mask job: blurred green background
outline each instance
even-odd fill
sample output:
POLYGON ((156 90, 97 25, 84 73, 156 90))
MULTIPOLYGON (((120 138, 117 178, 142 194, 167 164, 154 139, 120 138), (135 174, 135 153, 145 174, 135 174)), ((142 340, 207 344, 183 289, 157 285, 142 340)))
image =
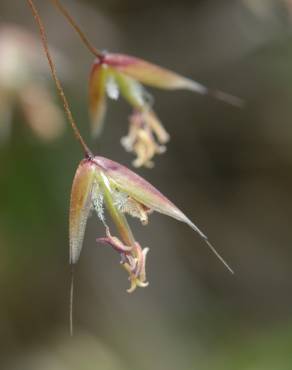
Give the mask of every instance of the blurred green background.
MULTIPOLYGON (((109 248, 97 246, 94 239, 104 235, 104 229, 94 216, 89 220, 83 251, 75 273, 76 285, 74 310, 75 334, 71 339, 68 326, 70 271, 68 264, 68 209, 71 183, 82 154, 69 129, 55 142, 41 142, 32 133, 19 109, 14 111, 11 136, 0 146, 0 368, 7 370, 73 370, 77 369, 118 370, 292 370, 292 252, 291 245, 292 191, 292 5, 290 0, 183 0, 179 1, 151 0, 141 2, 130 0, 82 1, 64 0, 64 4, 98 48, 135 55, 175 70, 210 87, 215 87, 243 98, 246 102, 245 109, 238 109, 212 99, 183 91, 169 92, 150 89, 155 99, 155 109, 171 136, 167 153, 157 158, 154 170, 136 170, 179 206, 206 234, 235 270, 235 276, 231 276, 191 230, 184 225, 157 214, 150 217, 150 225, 143 227, 131 219, 137 240, 144 246, 150 247, 148 266, 149 287, 127 295, 127 275, 119 266, 118 256, 109 248)), ((129 166, 132 157, 123 150, 119 142, 126 133, 129 108, 123 101, 110 102, 104 133, 99 143, 90 139, 87 106, 88 73, 93 59, 68 24, 48 1, 36 0, 47 28, 49 40, 57 55, 57 67, 76 118, 93 151, 129 166)), ((0 4, 0 21, 17 25, 38 35, 26 1, 2 0, 0 4)), ((43 77, 55 92, 42 56, 43 77)))

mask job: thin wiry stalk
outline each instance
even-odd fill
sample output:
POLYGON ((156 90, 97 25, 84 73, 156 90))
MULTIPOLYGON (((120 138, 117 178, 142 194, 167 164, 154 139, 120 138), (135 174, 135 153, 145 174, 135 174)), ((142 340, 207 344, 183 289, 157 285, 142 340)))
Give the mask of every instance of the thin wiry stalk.
POLYGON ((80 144, 83 150, 86 157, 91 157, 93 156, 90 150, 82 137, 80 132, 76 124, 70 109, 70 107, 66 97, 62 86, 57 74, 56 68, 53 61, 49 50, 47 38, 44 26, 42 20, 36 7, 33 0, 27 0, 37 24, 39 29, 40 34, 43 47, 51 72, 52 77, 54 81, 59 95, 63 103, 64 109, 75 136, 77 140, 80 144))
POLYGON ((84 44, 91 53, 98 58, 102 58, 102 52, 93 46, 87 37, 80 28, 72 17, 65 8, 60 2, 59 0, 50 0, 63 15, 78 34, 84 44))

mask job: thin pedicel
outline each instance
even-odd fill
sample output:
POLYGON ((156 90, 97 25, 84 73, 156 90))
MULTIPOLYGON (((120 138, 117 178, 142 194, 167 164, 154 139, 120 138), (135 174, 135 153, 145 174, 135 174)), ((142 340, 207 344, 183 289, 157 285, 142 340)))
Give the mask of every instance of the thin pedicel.
POLYGON ((82 137, 80 132, 76 124, 73 116, 71 112, 69 104, 66 97, 61 83, 57 75, 57 71, 49 51, 46 33, 43 23, 36 7, 32 0, 27 0, 32 12, 38 26, 44 51, 50 67, 52 77, 54 81, 59 95, 63 103, 65 112, 77 140, 80 144, 83 150, 86 157, 91 157, 93 156, 90 150, 82 137))

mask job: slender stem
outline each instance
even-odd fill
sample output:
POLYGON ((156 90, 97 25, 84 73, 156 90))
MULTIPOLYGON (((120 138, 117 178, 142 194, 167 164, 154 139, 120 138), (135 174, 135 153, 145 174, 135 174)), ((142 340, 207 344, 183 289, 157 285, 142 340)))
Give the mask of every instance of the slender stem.
POLYGON ((63 15, 78 34, 84 44, 92 54, 98 58, 100 58, 103 56, 102 52, 95 48, 91 43, 87 37, 82 31, 75 21, 65 8, 60 2, 59 0, 50 0, 63 15))
POLYGON ((63 88, 59 79, 57 73, 55 66, 49 51, 47 38, 44 26, 40 16, 36 7, 33 0, 27 0, 32 12, 38 26, 44 51, 50 67, 52 77, 54 81, 59 95, 63 103, 65 112, 77 140, 80 144, 87 158, 93 156, 90 150, 87 145, 83 139, 79 130, 72 115, 69 104, 65 95, 63 88))

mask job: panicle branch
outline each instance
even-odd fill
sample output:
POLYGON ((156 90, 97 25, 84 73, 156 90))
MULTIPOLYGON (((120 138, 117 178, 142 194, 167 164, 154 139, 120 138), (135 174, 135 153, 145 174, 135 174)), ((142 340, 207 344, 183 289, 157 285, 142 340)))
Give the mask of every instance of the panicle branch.
POLYGON ((44 51, 50 68, 52 77, 54 81, 59 95, 63 103, 64 109, 70 124, 77 140, 80 144, 83 150, 86 157, 91 157, 93 156, 90 150, 82 137, 71 112, 69 104, 66 97, 62 86, 57 74, 56 68, 53 61, 49 50, 47 38, 45 29, 42 20, 36 7, 33 0, 27 0, 39 29, 41 39, 44 51))
POLYGON ((65 8, 60 2, 59 0, 50 0, 63 15, 78 34, 84 44, 92 54, 98 58, 100 58, 103 56, 101 51, 94 47, 91 43, 87 37, 82 31, 75 21, 65 8))

